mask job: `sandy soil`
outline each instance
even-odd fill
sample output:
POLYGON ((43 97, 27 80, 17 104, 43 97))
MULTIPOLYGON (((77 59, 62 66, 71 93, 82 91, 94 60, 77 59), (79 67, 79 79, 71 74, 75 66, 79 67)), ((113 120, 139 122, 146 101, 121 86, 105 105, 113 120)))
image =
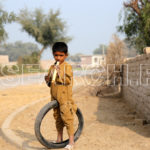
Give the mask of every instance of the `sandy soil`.
MULTIPOLYGON (((82 111, 85 121, 84 129, 81 136, 75 145, 75 150, 120 150, 150 150, 150 125, 142 126, 142 119, 138 117, 134 110, 133 110, 120 98, 115 97, 109 98, 104 98, 93 96, 93 91, 94 87, 80 84, 74 91, 74 99, 78 106, 82 111)), ((0 126, 6 118, 6 117, 17 109, 25 105, 38 100, 41 98, 45 98, 49 96, 49 88, 44 84, 34 84, 36 85, 25 86, 21 86, 11 89, 0 91, 0 126)), ((25 110, 16 116, 13 121, 11 125, 11 129, 15 132, 16 135, 24 139, 25 143, 25 146, 30 146, 36 149, 44 148, 36 139, 34 135, 34 123, 36 116, 39 111, 50 99, 47 99, 30 107, 25 110)), ((56 137, 56 132, 53 118, 50 112, 47 117, 43 122, 42 131, 46 138, 55 139, 56 137)), ((18 148, 4 139, 4 138, 0 131, 0 149, 5 150, 18 150, 18 148)), ((81 83, 80 80, 76 80, 76 82, 81 83)), ((65 132, 65 139, 67 136, 65 132)))

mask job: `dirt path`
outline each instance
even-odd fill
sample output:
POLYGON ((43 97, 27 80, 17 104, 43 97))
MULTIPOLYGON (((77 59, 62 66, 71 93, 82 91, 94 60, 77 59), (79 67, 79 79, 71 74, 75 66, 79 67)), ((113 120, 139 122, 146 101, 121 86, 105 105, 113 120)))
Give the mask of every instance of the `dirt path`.
MULTIPOLYGON (((83 132, 81 136, 77 142, 74 149, 77 150, 140 150, 150 150, 150 125, 143 126, 142 121, 136 114, 132 109, 128 108, 121 98, 102 98, 91 95, 93 87, 85 86, 80 85, 74 92, 74 99, 78 106, 82 111, 85 120, 85 124, 83 132)), ((43 84, 37 84, 30 86, 22 86, 7 90, 0 91, 0 127, 9 114, 13 113, 15 110, 25 105, 42 98, 49 96, 49 89, 43 84)), ((16 116, 12 122, 10 127, 15 134, 24 140, 23 150, 26 147, 31 147, 35 149, 45 149, 36 139, 34 135, 34 124, 35 118, 40 109, 50 100, 48 99, 28 108, 16 116)), ((48 138, 55 138, 56 136, 55 132, 54 121, 52 121, 52 114, 50 113, 44 121, 42 131, 44 135, 48 138)), ((16 147, 4 139, 0 129, 0 149, 5 150, 18 150, 21 149, 16 147)))

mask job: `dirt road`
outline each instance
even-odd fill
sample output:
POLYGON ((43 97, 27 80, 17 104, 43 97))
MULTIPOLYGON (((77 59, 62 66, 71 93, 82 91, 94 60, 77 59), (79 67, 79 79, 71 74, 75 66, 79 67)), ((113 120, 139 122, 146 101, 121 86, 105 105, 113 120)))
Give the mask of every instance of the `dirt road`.
MULTIPOLYGON (((150 150, 150 125, 142 126, 142 119, 137 116, 135 112, 126 105, 122 99, 118 98, 103 98, 92 96, 92 90, 95 88, 88 86, 80 85, 74 91, 74 99, 80 109, 81 109, 84 116, 85 122, 83 133, 75 145, 75 150, 150 150)), ((10 129, 20 138, 23 139, 24 143, 21 148, 18 148, 12 143, 6 139, 0 129, 0 150, 17 150, 31 148, 35 150, 38 149, 45 149, 36 139, 34 135, 34 122, 37 114, 42 107, 49 101, 49 97, 47 99, 30 106, 15 116, 10 125, 10 129)), ((43 99, 49 96, 49 88, 44 84, 36 84, 32 85, 20 86, 14 88, 0 91, 0 127, 8 116, 18 109, 27 104, 29 104, 40 99, 43 99)), ((48 138, 56 138, 54 123, 52 120, 52 114, 49 114, 49 117, 44 121, 42 131, 48 138)))

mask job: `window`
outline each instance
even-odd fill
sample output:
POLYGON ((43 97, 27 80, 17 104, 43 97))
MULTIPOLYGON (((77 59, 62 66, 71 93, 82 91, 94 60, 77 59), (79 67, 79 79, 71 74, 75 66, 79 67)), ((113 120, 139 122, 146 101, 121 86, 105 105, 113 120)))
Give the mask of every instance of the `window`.
POLYGON ((95 58, 94 60, 95 64, 97 62, 97 58, 95 58))

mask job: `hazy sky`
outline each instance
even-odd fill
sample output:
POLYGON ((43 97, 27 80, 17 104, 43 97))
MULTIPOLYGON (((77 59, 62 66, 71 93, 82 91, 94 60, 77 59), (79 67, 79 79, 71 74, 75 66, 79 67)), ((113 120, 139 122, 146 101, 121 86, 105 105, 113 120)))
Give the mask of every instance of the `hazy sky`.
MULTIPOLYGON (((19 10, 23 8, 28 8, 29 10, 33 10, 36 8, 42 8, 46 14, 47 13, 48 13, 50 9, 51 9, 55 10, 60 9, 61 14, 61 18, 63 18, 67 23, 68 28, 67 33, 68 35, 73 37, 73 39, 69 44, 68 42, 70 54, 80 53, 87 54, 92 54, 92 51, 96 48, 101 44, 108 44, 111 39, 112 34, 116 32, 116 26, 120 24, 118 18, 119 14, 123 7, 123 1, 126 1, 124 0, 109 0, 111 1, 105 0, 1 0, 3 8, 9 12, 14 11, 15 13, 19 13, 19 10)), ((8 42, 14 42, 20 40, 24 42, 35 42, 33 38, 27 35, 29 34, 26 33, 21 31, 21 26, 15 23, 9 25, 5 26, 9 36, 8 42)), ((50 55, 49 56, 50 51, 49 49, 45 51, 43 55, 43 59, 49 59, 50 55)))

